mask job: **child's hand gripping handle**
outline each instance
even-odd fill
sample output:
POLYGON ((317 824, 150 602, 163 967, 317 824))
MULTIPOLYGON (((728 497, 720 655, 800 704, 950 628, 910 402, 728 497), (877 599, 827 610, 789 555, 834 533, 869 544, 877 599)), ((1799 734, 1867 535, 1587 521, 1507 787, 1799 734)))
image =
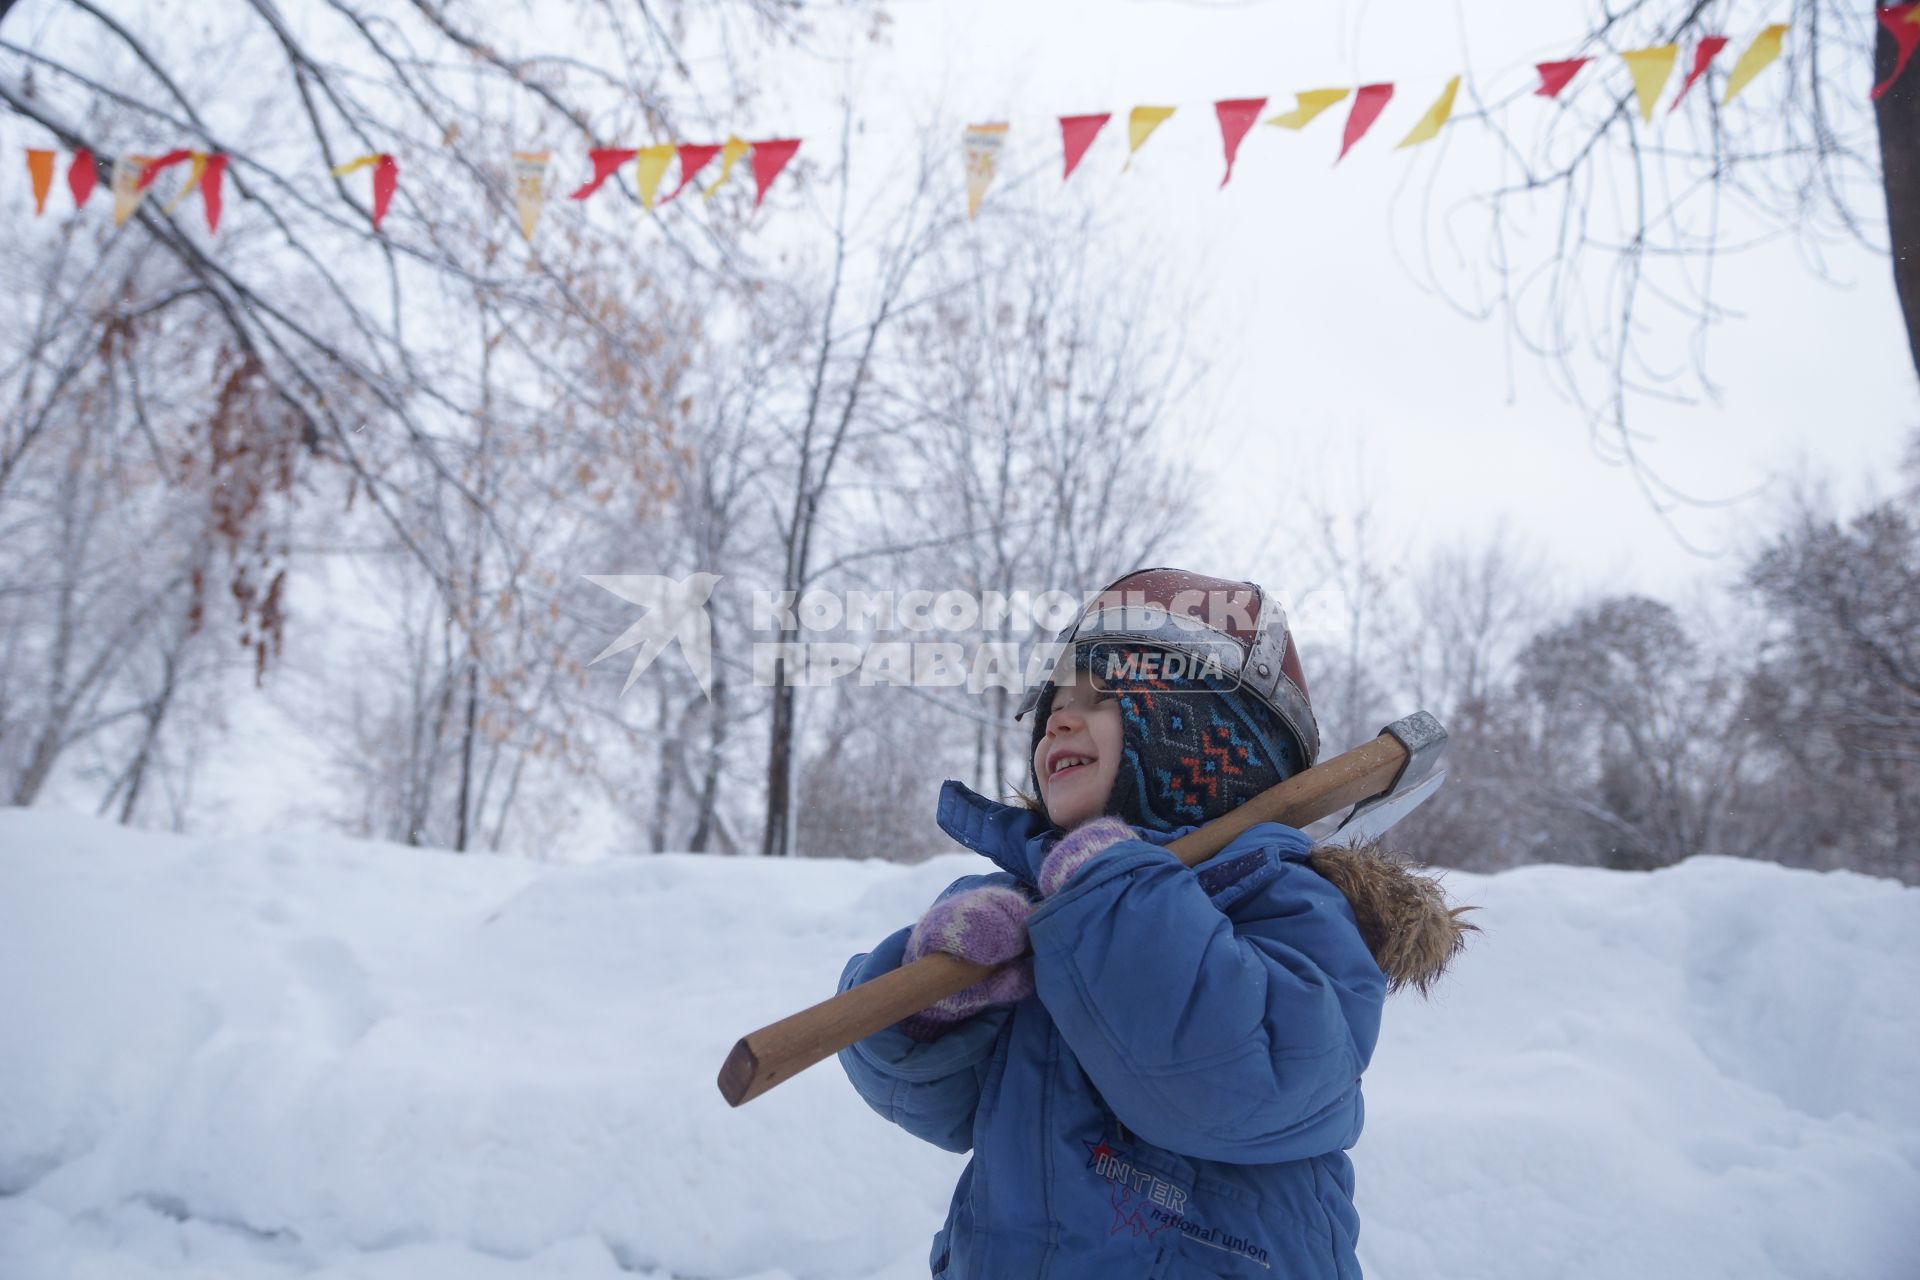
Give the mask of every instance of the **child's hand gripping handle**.
MULTIPOLYGON (((718 1087, 730 1105, 738 1106, 853 1043, 897 1023, 987 977, 994 969, 935 952, 747 1035, 735 1044, 719 1074, 718 1087)), ((1268 821, 1298 827, 1389 791, 1399 783, 1410 756, 1409 746, 1393 731, 1409 721, 1400 721, 1372 741, 1288 779, 1166 847, 1188 866, 1199 865, 1252 825, 1268 821)))

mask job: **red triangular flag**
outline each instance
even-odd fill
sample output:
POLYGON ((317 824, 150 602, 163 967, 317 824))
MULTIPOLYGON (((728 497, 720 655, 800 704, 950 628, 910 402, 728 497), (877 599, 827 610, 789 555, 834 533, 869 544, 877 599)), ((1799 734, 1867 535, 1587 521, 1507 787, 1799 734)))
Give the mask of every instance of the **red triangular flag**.
POLYGON ((1723 36, 1706 36, 1701 39, 1696 47, 1693 65, 1684 81, 1681 89, 1674 98, 1669 109, 1670 113, 1678 107, 1690 88, 1704 74, 1712 59, 1728 44, 1728 38, 1723 36))
POLYGON ((1535 92, 1536 96, 1556 98, 1587 62, 1586 57, 1568 60, 1544 62, 1536 64, 1542 82, 1535 92))
POLYGON ((377 232, 397 186, 398 176, 397 164, 390 154, 381 154, 375 166, 372 181, 373 200, 372 213, 373 226, 377 232))
POLYGON ((590 149, 589 156, 594 172, 590 180, 571 193, 570 199, 583 200, 589 197, 627 162, 636 156, 636 147, 620 148, 600 148, 590 149))
POLYGON ((209 232, 216 233, 222 210, 222 177, 229 158, 223 154, 215 153, 208 156, 201 180, 200 189, 203 201, 203 208, 209 232))
POLYGON ((1920 4, 1909 3, 1878 9, 1877 16, 1897 45, 1897 59, 1895 68, 1886 80, 1875 86, 1870 95, 1876 101, 1900 78, 1920 41, 1920 26, 1911 21, 1920 4))
POLYGON ((1226 171, 1220 184, 1223 189, 1230 179, 1238 147, 1248 131, 1256 121, 1266 102, 1265 97, 1256 99, 1222 100, 1214 103, 1222 134, 1226 161, 1226 171))
POLYGON ((695 175, 722 150, 721 144, 681 144, 678 148, 678 157, 680 165, 680 180, 674 190, 657 203, 663 204, 671 201, 687 187, 695 175))
POLYGON ((1361 86, 1356 91, 1354 101, 1345 127, 1340 155, 1336 157, 1336 164, 1372 125, 1387 104, 1393 93, 1393 85, 1388 83, 1361 86))
POLYGON ((193 153, 189 150, 173 150, 157 158, 148 160, 142 167, 136 185, 136 190, 147 190, 164 169, 191 160, 193 153))
POLYGON ((68 172, 68 185, 77 209, 84 206, 95 188, 97 181, 97 171, 93 155, 90 151, 83 149, 76 152, 68 172))
POLYGON ((1110 112, 1090 115, 1059 117, 1063 141, 1064 165, 1063 181, 1069 178, 1091 144, 1104 125, 1110 118, 1110 112))
POLYGON ((802 139, 781 139, 754 142, 751 158, 752 171, 756 184, 755 208, 759 207, 767 190, 794 155, 801 143, 802 139))

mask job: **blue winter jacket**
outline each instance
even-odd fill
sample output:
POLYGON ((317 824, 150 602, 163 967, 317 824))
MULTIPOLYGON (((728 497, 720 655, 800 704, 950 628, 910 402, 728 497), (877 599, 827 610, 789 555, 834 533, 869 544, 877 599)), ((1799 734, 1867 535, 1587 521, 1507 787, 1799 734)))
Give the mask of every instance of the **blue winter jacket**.
MULTIPOLYGON (((1290 826, 1259 824, 1195 869, 1162 848, 1178 835, 1147 832, 1100 853, 1029 917, 1036 997, 985 1011, 931 1043, 917 1043, 895 1026, 850 1046, 838 1056, 859 1094, 881 1115, 944 1150, 973 1152, 930 1253, 931 1275, 947 1280, 1184 1280, 1189 1277, 1359 1278, 1350 1149, 1363 1128, 1361 1078, 1375 1045, 1387 983, 1362 939, 1346 897, 1306 865, 1308 838, 1290 826)), ((947 893, 996 882, 1032 888, 1056 834, 1035 814, 992 802, 951 780, 943 789, 937 818, 947 834, 998 864, 1000 873, 962 878, 947 893)), ((846 966, 841 990, 898 967, 910 929, 903 928, 846 966)))

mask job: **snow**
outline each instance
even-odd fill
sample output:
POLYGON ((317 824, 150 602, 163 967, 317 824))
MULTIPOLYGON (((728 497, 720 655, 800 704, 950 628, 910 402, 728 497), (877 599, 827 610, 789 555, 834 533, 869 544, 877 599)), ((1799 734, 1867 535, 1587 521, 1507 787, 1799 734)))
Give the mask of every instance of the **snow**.
MULTIPOLYGON (((227 842, 160 836, 51 812, 1 810, 0 822, 0 1276, 7 1280, 631 1278, 887 1280, 926 1275, 926 1251, 963 1160, 910 1139, 869 1113, 828 1063, 735 1112, 720 1099, 713 1078, 735 1037, 830 994, 845 959, 912 918, 939 888, 980 864, 963 853, 919 864, 648 855, 573 866, 373 845, 315 832, 227 842)), ((1367 1082, 1368 1128, 1354 1155, 1369 1277, 1912 1277, 1920 1274, 1920 1092, 1912 1088, 1920 1057, 1920 891, 1856 875, 1699 858, 1654 875, 1549 867, 1448 880, 1486 930, 1430 1003, 1397 996, 1367 1082)))

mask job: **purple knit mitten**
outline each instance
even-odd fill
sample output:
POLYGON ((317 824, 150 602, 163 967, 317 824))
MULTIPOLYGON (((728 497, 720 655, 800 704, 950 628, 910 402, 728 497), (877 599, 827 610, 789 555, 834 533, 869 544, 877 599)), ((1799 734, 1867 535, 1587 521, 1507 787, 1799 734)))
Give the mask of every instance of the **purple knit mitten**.
POLYGON ((989 885, 959 893, 935 903, 913 928, 906 945, 904 959, 908 964, 938 950, 975 963, 1001 966, 987 978, 939 1001, 898 1025, 910 1036, 923 1042, 937 1039, 951 1027, 993 1005, 1016 1003, 1034 993, 1031 956, 1024 956, 1028 946, 1027 919, 1033 906, 1022 892, 1004 885, 989 885))
POLYGON ((1061 888, 1078 869, 1101 852, 1119 842, 1134 838, 1133 828, 1117 817, 1103 816, 1082 824, 1063 837, 1046 856, 1039 875, 1039 886, 1043 894, 1050 897, 1061 888))

